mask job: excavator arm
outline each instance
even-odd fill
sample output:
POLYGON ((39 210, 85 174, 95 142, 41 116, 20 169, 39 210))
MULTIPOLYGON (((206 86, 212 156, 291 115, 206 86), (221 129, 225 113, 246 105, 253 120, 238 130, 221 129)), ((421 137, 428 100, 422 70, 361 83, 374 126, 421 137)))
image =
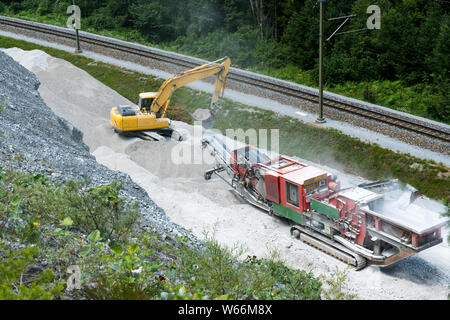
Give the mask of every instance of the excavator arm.
POLYGON ((217 74, 214 91, 211 102, 210 109, 212 113, 218 101, 219 95, 223 95, 226 79, 231 62, 229 57, 224 58, 211 63, 202 65, 176 75, 170 78, 163 83, 157 93, 152 103, 150 110, 158 115, 158 118, 164 118, 173 93, 175 90, 193 82, 203 79, 209 76, 217 74))

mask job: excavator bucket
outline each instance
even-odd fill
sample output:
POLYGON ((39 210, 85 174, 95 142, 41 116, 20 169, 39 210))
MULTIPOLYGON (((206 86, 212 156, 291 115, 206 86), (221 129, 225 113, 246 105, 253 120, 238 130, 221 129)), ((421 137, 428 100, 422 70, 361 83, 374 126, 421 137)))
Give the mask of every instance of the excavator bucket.
POLYGON ((204 129, 211 129, 214 125, 214 116, 210 110, 206 109, 197 109, 192 115, 196 124, 201 124, 204 129))

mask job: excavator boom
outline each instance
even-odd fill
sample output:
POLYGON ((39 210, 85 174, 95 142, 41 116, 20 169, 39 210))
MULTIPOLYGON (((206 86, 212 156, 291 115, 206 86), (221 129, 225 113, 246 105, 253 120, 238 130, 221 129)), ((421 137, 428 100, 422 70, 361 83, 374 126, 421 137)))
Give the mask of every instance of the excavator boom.
POLYGON ((151 106, 151 112, 160 113, 161 117, 165 117, 166 111, 172 95, 175 90, 193 82, 203 79, 209 76, 217 74, 214 93, 212 99, 211 105, 216 104, 221 91, 223 92, 225 82, 231 62, 229 57, 224 58, 211 63, 202 65, 181 73, 167 80, 161 85, 151 106))

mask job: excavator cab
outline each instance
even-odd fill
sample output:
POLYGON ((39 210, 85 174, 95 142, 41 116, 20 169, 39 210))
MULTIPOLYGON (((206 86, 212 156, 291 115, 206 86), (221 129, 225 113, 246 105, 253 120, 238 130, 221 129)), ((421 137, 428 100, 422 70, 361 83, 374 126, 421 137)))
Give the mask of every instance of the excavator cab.
POLYGON ((142 113, 150 113, 151 111, 151 106, 156 96, 156 92, 147 92, 145 93, 141 93, 139 94, 139 98, 138 105, 142 113))

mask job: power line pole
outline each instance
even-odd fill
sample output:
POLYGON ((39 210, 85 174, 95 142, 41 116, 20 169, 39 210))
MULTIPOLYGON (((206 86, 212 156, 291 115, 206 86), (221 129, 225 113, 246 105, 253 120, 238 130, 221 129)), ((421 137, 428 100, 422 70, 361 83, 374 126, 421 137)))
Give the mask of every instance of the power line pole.
POLYGON ((75 0, 72 1, 73 4, 68 6, 66 12, 66 13, 70 15, 67 20, 66 27, 75 31, 76 41, 76 46, 75 53, 81 53, 82 51, 80 47, 79 34, 79 30, 81 27, 81 12, 80 8, 76 5, 75 4, 75 0))
POLYGON ((320 14, 319 47, 319 116, 316 120, 317 123, 325 123, 326 121, 323 116, 323 3, 327 0, 317 0, 320 4, 320 14))
MULTIPOLYGON (((76 37, 76 48, 75 53, 78 54, 82 52, 82 51, 80 47, 79 36, 79 31, 77 27, 75 27, 76 37)), ((73 4, 75 7, 75 0, 73 0, 73 4)), ((82 17, 78 17, 79 19, 82 17)))
MULTIPOLYGON (((338 32, 346 23, 349 19, 356 16, 355 14, 333 18, 328 19, 328 21, 345 19, 331 35, 331 36, 326 39, 328 42, 333 36, 342 34, 360 32, 373 29, 381 29, 380 18, 380 10, 379 6, 375 5, 371 5, 367 8, 366 12, 371 15, 367 20, 367 28, 353 30, 342 32, 338 32)), ((323 25, 323 7, 325 0, 317 0, 320 5, 320 17, 319 40, 319 115, 315 122, 320 123, 325 123, 326 121, 323 115, 323 48, 323 38, 324 34, 323 25)), ((444 0, 435 0, 438 1, 446 1, 444 0)))

